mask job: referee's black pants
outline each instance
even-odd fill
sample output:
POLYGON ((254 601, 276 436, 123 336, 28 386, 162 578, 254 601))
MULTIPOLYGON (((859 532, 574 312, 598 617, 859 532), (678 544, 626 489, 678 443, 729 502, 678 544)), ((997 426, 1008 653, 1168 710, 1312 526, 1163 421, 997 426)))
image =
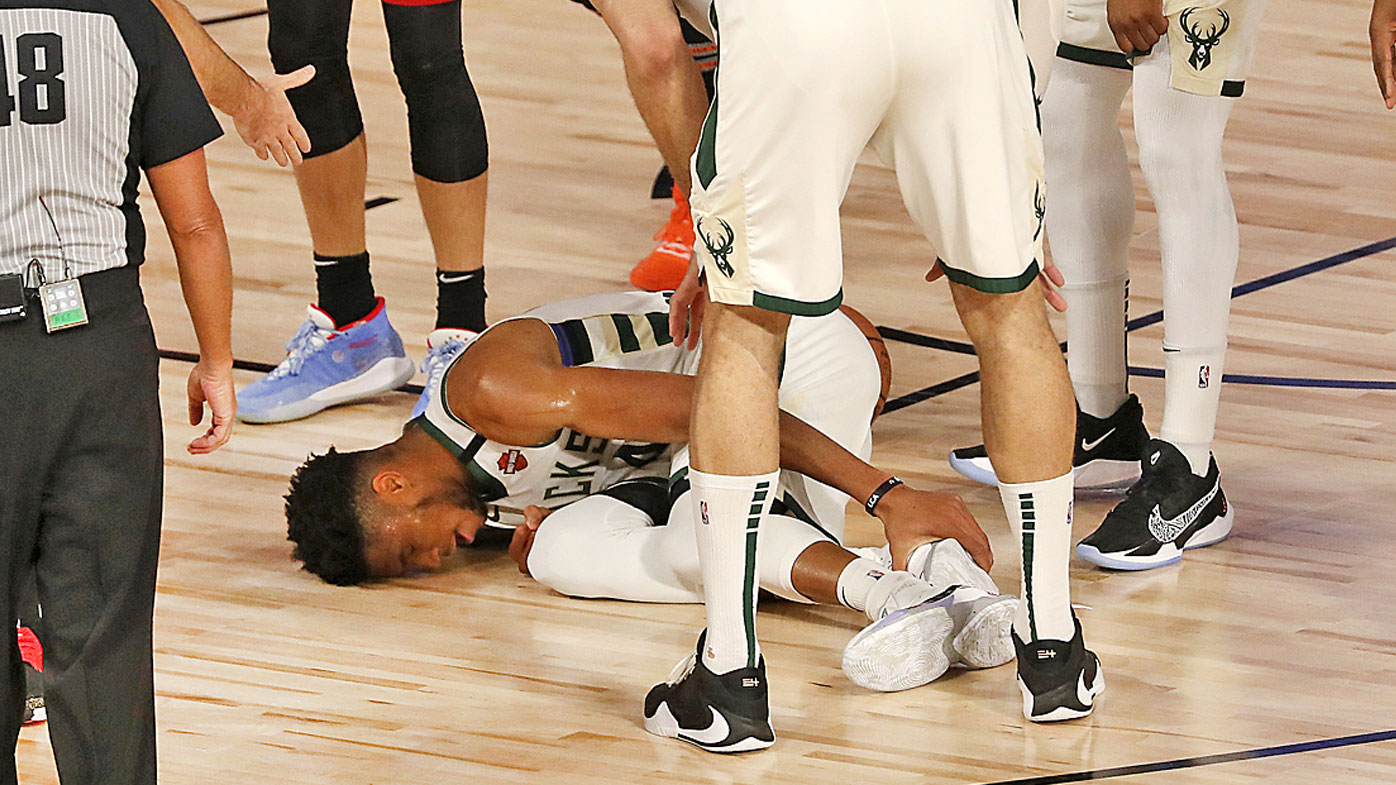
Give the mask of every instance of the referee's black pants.
MULTIPOLYGON (((24 321, 0 323, 0 546, 0 595, 11 632, 3 649, 7 686, 1 717, 9 750, 15 749, 25 694, 22 664, 13 633, 23 578, 32 565, 43 612, 38 633, 44 647, 44 688, 49 730, 60 778, 64 785, 155 783, 156 775, 151 631, 162 504, 163 454, 157 383, 158 353, 134 268, 123 268, 81 277, 91 323, 50 335, 44 331, 36 302, 24 321)), ((15 759, 0 753, 0 785, 16 782, 15 759)))

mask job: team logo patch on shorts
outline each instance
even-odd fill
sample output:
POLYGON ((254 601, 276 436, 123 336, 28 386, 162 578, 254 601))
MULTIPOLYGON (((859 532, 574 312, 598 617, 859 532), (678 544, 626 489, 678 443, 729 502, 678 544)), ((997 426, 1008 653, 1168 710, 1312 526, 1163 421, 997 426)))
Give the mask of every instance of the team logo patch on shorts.
POLYGON ((725 277, 732 278, 736 271, 728 259, 735 247, 735 233, 730 224, 721 218, 713 216, 700 216, 696 227, 698 235, 707 251, 713 258, 717 268, 725 277), (714 220, 718 225, 714 231, 711 224, 714 220))
POLYGON ((1192 46, 1192 52, 1187 61, 1193 68, 1199 71, 1206 69, 1212 62, 1212 51, 1220 42, 1230 25, 1230 16, 1226 11, 1219 9, 1204 9, 1193 7, 1183 10, 1177 21, 1186 41, 1192 46), (1201 16, 1195 16, 1201 11, 1201 16))
POLYGON ((506 475, 511 475, 527 468, 528 462, 524 455, 519 450, 511 449, 501 455, 498 461, 498 466, 501 472, 506 475))

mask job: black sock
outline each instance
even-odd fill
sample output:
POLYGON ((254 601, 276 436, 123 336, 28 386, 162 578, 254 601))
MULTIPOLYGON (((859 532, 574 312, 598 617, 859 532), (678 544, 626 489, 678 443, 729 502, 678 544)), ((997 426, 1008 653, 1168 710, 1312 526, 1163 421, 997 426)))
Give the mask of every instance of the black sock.
POLYGON ((373 311, 376 306, 376 296, 373 288, 369 267, 369 254, 365 252, 359 254, 337 257, 314 254, 318 305, 340 327, 363 318, 373 311))
POLYGON ((465 329, 477 332, 483 331, 487 325, 485 317, 485 303, 487 295, 484 283, 486 271, 482 268, 474 271, 452 271, 437 269, 436 274, 438 292, 436 328, 450 328, 465 329))

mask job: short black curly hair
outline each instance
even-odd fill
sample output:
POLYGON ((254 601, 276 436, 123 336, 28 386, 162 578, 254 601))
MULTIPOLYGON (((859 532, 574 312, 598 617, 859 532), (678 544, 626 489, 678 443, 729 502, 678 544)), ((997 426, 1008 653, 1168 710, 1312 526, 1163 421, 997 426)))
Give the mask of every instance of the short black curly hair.
POLYGON ((305 569, 334 585, 346 586, 364 583, 370 576, 365 554, 366 536, 359 502, 363 484, 362 473, 369 451, 339 452, 331 446, 326 454, 310 455, 291 477, 289 492, 284 496, 289 540, 295 543, 292 556, 301 561, 305 569))

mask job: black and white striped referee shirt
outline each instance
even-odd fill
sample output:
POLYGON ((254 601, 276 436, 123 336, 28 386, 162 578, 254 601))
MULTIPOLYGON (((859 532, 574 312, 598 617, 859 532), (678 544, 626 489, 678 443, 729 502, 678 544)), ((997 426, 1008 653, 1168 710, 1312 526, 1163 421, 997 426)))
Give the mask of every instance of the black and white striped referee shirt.
POLYGON ((33 258, 42 262, 47 281, 62 279, 64 252, 74 276, 142 263, 146 236, 136 202, 139 172, 184 156, 220 136, 220 129, 170 28, 149 0, 0 0, 0 274, 22 272, 33 258))

